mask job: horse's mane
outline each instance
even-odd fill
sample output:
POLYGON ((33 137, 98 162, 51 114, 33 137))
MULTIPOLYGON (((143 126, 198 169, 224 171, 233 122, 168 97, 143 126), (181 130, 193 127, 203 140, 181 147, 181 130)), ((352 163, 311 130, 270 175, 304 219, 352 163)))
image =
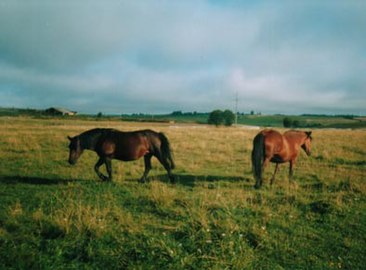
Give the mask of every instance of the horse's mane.
POLYGON ((289 130, 284 133, 287 137, 292 137, 297 136, 301 134, 302 135, 304 135, 310 138, 311 141, 312 139, 311 132, 304 131, 298 130, 289 130))
POLYGON ((84 132, 77 136, 79 139, 82 147, 85 148, 93 148, 100 137, 100 136, 108 133, 112 131, 115 131, 115 129, 107 128, 93 128, 95 129, 88 130, 84 132))
POLYGON ((95 129, 91 129, 84 132, 79 135, 80 136, 91 136, 95 134, 98 134, 103 133, 103 134, 113 131, 117 131, 116 129, 108 128, 93 128, 95 129))

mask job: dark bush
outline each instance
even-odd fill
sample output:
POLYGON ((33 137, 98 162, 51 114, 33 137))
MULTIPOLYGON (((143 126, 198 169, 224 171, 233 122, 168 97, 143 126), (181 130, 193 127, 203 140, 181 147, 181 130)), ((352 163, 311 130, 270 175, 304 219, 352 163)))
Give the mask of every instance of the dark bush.
POLYGON ((283 126, 287 128, 291 127, 292 125, 292 120, 289 118, 287 117, 283 119, 283 126))
POLYGON ((209 124, 213 124, 217 126, 221 125, 222 124, 224 120, 223 113, 221 110, 214 110, 209 114, 208 123, 209 124))

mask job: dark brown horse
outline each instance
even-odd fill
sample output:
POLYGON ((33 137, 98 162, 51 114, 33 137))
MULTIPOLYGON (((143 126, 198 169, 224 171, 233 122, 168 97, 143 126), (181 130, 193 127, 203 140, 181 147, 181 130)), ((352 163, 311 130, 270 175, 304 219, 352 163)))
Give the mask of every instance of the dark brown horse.
POLYGON ((262 176, 264 168, 271 162, 276 163, 275 170, 270 182, 272 186, 275 179, 279 164, 281 163, 290 162, 289 175, 289 179, 291 180, 293 173, 293 168, 301 147, 306 153, 309 156, 311 152, 311 131, 308 132, 291 130, 286 132, 282 135, 278 131, 265 129, 257 134, 253 141, 252 160, 253 171, 256 182, 255 188, 260 188, 262 184, 262 176))
POLYGON ((144 157, 145 166, 145 170, 139 182, 145 182, 148 174, 151 169, 151 159, 154 155, 166 169, 171 182, 174 183, 174 177, 171 171, 175 167, 168 139, 163 133, 158 133, 151 130, 144 130, 129 132, 124 132, 113 129, 102 129, 98 128, 89 130, 74 137, 67 137, 70 141, 69 148, 69 164, 75 164, 82 153, 86 149, 94 151, 98 154, 99 158, 94 168, 96 173, 103 181, 112 181, 112 171, 111 160, 115 159, 123 161, 131 161, 144 157), (99 166, 105 164, 108 175, 108 178, 99 171, 99 166))

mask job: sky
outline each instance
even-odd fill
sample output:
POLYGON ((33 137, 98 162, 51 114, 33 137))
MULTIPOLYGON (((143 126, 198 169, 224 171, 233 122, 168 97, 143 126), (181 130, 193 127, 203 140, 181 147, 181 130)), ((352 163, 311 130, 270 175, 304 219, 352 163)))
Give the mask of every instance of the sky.
POLYGON ((186 112, 207 112, 217 109, 228 109, 249 112, 296 114, 309 113, 366 115, 366 2, 361 0, 336 1, 319 0, 289 1, 152 0, 126 1, 68 0, 62 1, 0 0, 0 107, 35 108, 62 107, 88 114, 157 113, 167 113, 180 110, 186 112))

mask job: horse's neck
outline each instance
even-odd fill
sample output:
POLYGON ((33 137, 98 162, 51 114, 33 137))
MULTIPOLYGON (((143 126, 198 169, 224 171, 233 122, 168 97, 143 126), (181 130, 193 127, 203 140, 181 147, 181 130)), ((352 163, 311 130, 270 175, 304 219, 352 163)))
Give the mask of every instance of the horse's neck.
POLYGON ((285 134, 284 137, 285 140, 288 145, 299 145, 299 146, 303 144, 304 138, 303 140, 302 136, 295 136, 292 134, 285 134))
POLYGON ((94 134, 84 134, 80 136, 80 145, 82 149, 95 150, 95 147, 101 135, 100 133, 96 133, 94 134))

